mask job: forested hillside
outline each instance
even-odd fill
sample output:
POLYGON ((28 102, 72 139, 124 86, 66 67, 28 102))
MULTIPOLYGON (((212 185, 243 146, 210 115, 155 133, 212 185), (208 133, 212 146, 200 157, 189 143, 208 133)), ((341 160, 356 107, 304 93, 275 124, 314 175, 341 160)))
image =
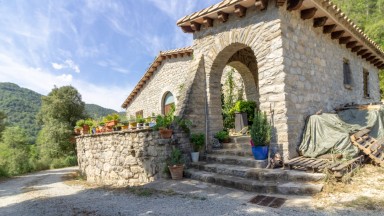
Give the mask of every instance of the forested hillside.
POLYGON ((36 122, 36 115, 40 109, 41 103, 41 95, 31 90, 24 88, 22 88, 15 84, 11 83, 0 83, 0 109, 7 117, 5 120, 6 124, 19 126, 25 130, 32 142, 36 137, 37 134, 41 128, 36 122))
MULTIPOLYGON (((41 128, 41 126, 37 124, 36 120, 36 116, 41 106, 41 99, 42 95, 29 89, 19 87, 18 85, 11 83, 0 83, 0 109, 7 117, 5 121, 7 125, 18 126, 25 130, 28 136, 28 140, 33 144, 37 135, 41 128)), ((85 106, 86 114, 95 119, 112 113, 116 113, 116 111, 111 109, 104 108, 100 106, 93 104, 86 104, 85 106)))
MULTIPOLYGON (((384 0, 331 0, 335 3, 342 9, 345 14, 355 22, 359 27, 363 29, 366 34, 377 43, 384 49, 384 0)), ((382 94, 381 95, 383 99, 384 85, 384 71, 381 69, 380 76, 380 86, 382 94)))

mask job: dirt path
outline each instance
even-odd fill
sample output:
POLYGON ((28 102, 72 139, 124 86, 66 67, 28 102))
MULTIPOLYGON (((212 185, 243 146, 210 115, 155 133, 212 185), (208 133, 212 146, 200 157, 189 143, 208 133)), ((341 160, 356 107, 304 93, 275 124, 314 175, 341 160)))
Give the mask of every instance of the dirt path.
POLYGON ((115 189, 103 189, 73 180, 64 182, 63 177, 75 172, 78 168, 63 168, 65 169, 52 170, 35 173, 0 182, 0 215, 29 215, 33 216, 48 215, 172 215, 274 215, 292 215, 296 216, 305 215, 381 215, 381 211, 356 211, 356 209, 346 208, 329 209, 315 206, 316 199, 309 197, 284 196, 289 200, 281 207, 277 209, 255 205, 248 202, 255 194, 222 187, 186 179, 181 181, 162 180, 149 184, 144 187, 115 189))

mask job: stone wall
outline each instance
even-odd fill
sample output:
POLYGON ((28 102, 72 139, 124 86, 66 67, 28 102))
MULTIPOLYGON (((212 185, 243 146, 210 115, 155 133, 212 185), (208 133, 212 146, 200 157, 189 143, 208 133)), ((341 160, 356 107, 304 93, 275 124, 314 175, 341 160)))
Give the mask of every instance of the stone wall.
POLYGON ((286 73, 285 84, 287 115, 290 149, 296 149, 299 144, 304 126, 306 117, 315 113, 320 110, 327 112, 342 104, 352 103, 362 104, 379 101, 380 97, 379 88, 378 69, 352 52, 343 45, 339 45, 338 40, 332 40, 330 34, 323 34, 322 28, 313 28, 313 20, 301 20, 299 11, 288 12, 283 6, 280 10, 284 54, 284 72, 286 73), (349 59, 353 82, 351 90, 345 88, 343 84, 343 59, 349 59), (363 98, 363 67, 369 71, 369 88, 370 98, 363 98))
POLYGON ((126 186, 141 185, 155 180, 164 177, 163 171, 166 164, 165 162, 175 144, 186 154, 184 155, 188 163, 190 147, 189 141, 185 134, 181 133, 175 133, 172 140, 159 139, 159 131, 141 130, 133 132, 115 132, 91 135, 77 136, 76 141, 79 167, 82 173, 86 175, 87 181, 103 185, 126 186))
POLYGON ((170 92, 174 95, 176 107, 178 110, 179 103, 179 99, 181 94, 185 89, 185 83, 188 75, 188 71, 192 57, 185 56, 181 57, 163 60, 162 65, 158 67, 158 68, 133 100, 127 107, 127 116, 133 115, 134 117, 136 112, 143 110, 143 115, 144 117, 153 115, 152 113, 158 114, 162 114, 162 100, 166 92, 170 92))

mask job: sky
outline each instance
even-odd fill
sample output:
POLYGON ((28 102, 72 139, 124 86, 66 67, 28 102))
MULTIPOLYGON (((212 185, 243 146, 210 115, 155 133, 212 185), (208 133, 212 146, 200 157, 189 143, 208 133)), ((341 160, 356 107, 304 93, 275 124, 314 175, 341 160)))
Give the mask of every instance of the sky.
POLYGON ((221 1, 219 0, 50 0, 0 0, 0 82, 11 82, 45 95, 49 93, 54 86, 72 85, 81 93, 84 102, 122 111, 121 105, 160 51, 184 47, 192 44, 192 35, 184 33, 176 26, 177 19, 221 1))

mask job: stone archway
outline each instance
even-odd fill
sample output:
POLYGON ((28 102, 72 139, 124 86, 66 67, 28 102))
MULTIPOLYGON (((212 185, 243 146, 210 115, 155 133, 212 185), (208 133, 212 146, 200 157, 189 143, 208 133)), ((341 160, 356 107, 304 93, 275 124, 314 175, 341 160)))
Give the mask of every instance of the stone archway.
POLYGON ((248 100, 254 101, 259 105, 258 82, 258 73, 256 57, 251 48, 243 44, 238 43, 234 43, 223 49, 217 56, 213 62, 208 79, 208 84, 207 88, 208 96, 208 108, 209 130, 210 136, 223 128, 221 96, 221 82, 220 82, 225 66, 229 65, 237 70, 243 78, 245 93, 248 100))

